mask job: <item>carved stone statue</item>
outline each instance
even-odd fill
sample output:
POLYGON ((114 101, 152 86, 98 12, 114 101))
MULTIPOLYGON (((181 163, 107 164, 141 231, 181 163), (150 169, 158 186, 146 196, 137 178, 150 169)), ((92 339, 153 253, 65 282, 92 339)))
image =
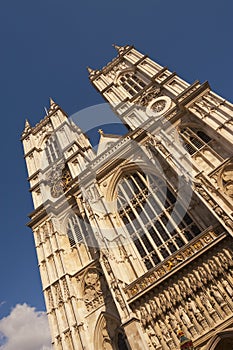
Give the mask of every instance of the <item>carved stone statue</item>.
POLYGON ((180 292, 183 297, 185 298, 186 297, 187 289, 187 288, 183 280, 179 280, 178 283, 180 288, 180 292))
POLYGON ((199 313, 200 313, 199 307, 198 309, 196 302, 195 304, 195 301, 190 298, 189 297, 187 301, 188 307, 188 309, 192 311, 194 314, 195 315, 199 313))
POLYGON ((170 333, 168 329, 163 321, 159 320, 158 322, 159 324, 160 330, 161 328, 161 333, 162 333, 165 339, 167 339, 171 338, 171 337, 170 333))
POLYGON ((233 290, 228 281, 223 279, 221 281, 224 288, 230 297, 233 297, 233 290))
POLYGON ((208 264, 211 270, 212 276, 213 274, 216 278, 217 277, 219 272, 218 273, 218 269, 216 263, 217 262, 215 262, 211 259, 209 259, 208 262, 208 264))
POLYGON ((197 283, 198 285, 197 281, 198 282, 194 274, 189 273, 188 276, 188 277, 190 284, 191 288, 195 291, 196 291, 198 286, 197 283))
POLYGON ((198 271, 201 277, 203 282, 206 284, 208 281, 208 276, 206 271, 204 267, 200 266, 198 267, 198 271))
POLYGON ((151 326, 152 325, 149 325, 147 331, 147 333, 150 339, 152 344, 155 348, 161 345, 160 344, 159 338, 156 334, 154 330, 151 326))
POLYGON ((141 306, 140 309, 140 317, 142 325, 145 327, 147 323, 147 312, 145 307, 143 306, 141 306))
POLYGON ((176 303, 177 298, 177 294, 174 288, 175 287, 168 287, 168 291, 170 295, 171 303, 174 304, 176 303))
POLYGON ((153 299, 149 301, 149 305, 151 310, 151 315, 153 319, 155 319, 157 315, 158 311, 158 307, 155 301, 153 299))
POLYGON ((213 307, 210 300, 207 295, 203 292, 201 292, 200 295, 200 299, 204 307, 205 306, 207 309, 209 313, 210 311, 210 313, 216 310, 213 309, 213 307))
POLYGON ((178 330, 180 327, 180 326, 177 319, 174 314, 173 315, 170 311, 168 315, 167 314, 167 319, 174 331, 178 330))
POLYGON ((162 292, 159 296, 161 307, 164 312, 165 312, 168 307, 169 307, 169 303, 166 298, 164 294, 162 292))
POLYGON ((216 286, 212 286, 210 290, 210 293, 215 299, 219 304, 223 303, 224 301, 223 297, 216 286))
POLYGON ((195 276, 197 280, 197 284, 199 288, 200 287, 202 286, 202 279, 199 273, 199 271, 195 270, 193 271, 195 276))
POLYGON ((180 305, 178 311, 179 309, 179 314, 183 323, 188 327, 192 326, 192 323, 184 308, 180 305))

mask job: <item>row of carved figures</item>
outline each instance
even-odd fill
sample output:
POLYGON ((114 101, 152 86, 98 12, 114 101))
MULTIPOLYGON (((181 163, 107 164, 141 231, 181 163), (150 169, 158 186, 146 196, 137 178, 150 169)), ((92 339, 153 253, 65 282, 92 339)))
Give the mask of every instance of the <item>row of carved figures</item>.
POLYGON ((178 329, 184 329, 186 334, 191 338, 195 339, 220 323, 233 314, 233 263, 231 251, 225 249, 213 257, 211 266, 204 263, 191 273, 189 273, 181 279, 169 286, 155 296, 151 295, 141 303, 135 301, 135 313, 139 319, 146 334, 151 347, 157 349, 173 349, 177 348, 179 341, 177 335, 178 329))

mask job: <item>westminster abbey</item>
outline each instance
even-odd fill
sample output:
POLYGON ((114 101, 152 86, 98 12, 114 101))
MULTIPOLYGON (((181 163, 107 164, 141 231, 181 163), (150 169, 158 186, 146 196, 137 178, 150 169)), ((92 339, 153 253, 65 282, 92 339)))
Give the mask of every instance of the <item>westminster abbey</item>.
POLYGON ((34 208, 28 225, 33 231, 54 350, 170 350, 174 349, 227 350, 233 349, 233 151, 233 105, 212 91, 208 82, 189 84, 167 68, 160 65, 131 46, 122 47, 114 45, 118 55, 99 71, 88 68, 90 82, 103 97, 120 120, 128 129, 124 136, 105 133, 104 128, 99 130, 100 140, 96 151, 86 135, 51 98, 46 117, 33 127, 26 121, 22 137, 30 187, 34 208))

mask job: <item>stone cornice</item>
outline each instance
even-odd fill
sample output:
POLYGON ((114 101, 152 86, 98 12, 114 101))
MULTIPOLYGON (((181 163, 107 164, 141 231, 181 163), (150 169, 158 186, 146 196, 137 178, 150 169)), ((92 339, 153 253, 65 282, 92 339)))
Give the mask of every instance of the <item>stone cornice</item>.
POLYGON ((196 81, 191 85, 184 91, 179 95, 176 98, 177 103, 182 106, 189 107, 191 101, 191 104, 194 104, 196 99, 203 95, 207 92, 210 91, 210 86, 208 82, 209 81, 207 81, 200 85, 199 81, 196 81))

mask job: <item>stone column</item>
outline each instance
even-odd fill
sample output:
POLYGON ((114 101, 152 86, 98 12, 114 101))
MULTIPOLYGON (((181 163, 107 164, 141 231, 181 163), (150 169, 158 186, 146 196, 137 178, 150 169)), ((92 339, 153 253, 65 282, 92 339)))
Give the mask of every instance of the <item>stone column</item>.
POLYGON ((149 350, 149 346, 147 343, 141 327, 140 322, 137 318, 132 318, 123 324, 122 323, 122 328, 124 329, 127 340, 131 348, 135 350, 149 350))

